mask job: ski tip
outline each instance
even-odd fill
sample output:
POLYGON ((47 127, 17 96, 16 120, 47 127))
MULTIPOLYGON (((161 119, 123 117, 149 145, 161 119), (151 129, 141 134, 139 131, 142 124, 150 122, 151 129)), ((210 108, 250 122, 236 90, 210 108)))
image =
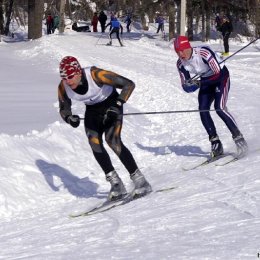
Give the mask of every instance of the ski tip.
POLYGON ((155 191, 156 193, 165 192, 173 190, 177 188, 177 186, 172 186, 174 187, 170 187, 159 189, 155 191))

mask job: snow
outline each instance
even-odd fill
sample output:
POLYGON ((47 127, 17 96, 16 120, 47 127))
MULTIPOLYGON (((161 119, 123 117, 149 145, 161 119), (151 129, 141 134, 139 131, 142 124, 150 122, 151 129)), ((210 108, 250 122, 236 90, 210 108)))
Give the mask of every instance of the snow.
MULTIPOLYGON (((249 145, 250 152, 246 158, 222 167, 214 164, 189 171, 183 171, 182 167, 188 167, 203 161, 209 152, 210 146, 206 133, 201 124, 198 113, 183 113, 125 116, 122 137, 125 144, 132 152, 139 166, 155 190, 173 186, 177 189, 161 193, 156 193, 104 213, 74 219, 68 218, 69 214, 84 211, 104 201, 110 188, 103 173, 94 158, 85 135, 83 125, 75 130, 61 120, 58 112, 57 89, 59 82, 58 63, 64 55, 75 55, 83 66, 95 66, 114 71, 131 79, 136 83, 136 88, 125 107, 125 113, 176 110, 197 110, 197 93, 187 94, 182 91, 176 65, 177 56, 171 49, 169 44, 151 31, 146 33, 136 30, 123 36, 125 47, 121 48, 115 38, 112 47, 106 46, 108 34, 67 32, 63 34, 46 35, 39 40, 27 41, 16 35, 14 39, 5 38, 0 44, 1 69, 0 108, 0 176, 0 259, 188 259, 256 259, 260 251, 260 174, 260 143, 258 134, 259 120, 260 77, 259 70, 260 65, 259 40, 226 62, 231 74, 231 88, 229 96, 228 107, 234 116, 249 145)), ((235 146, 228 130, 222 121, 212 112, 225 151, 235 151, 235 146)), ((129 191, 132 187, 128 173, 113 153, 107 148, 117 170, 129 191)), ((230 40, 231 52, 235 52, 250 41, 243 38, 243 42, 230 40)), ((84 116, 84 105, 73 102, 73 112, 84 116)), ((215 51, 221 51, 222 44, 217 41, 207 42, 215 51)), ((193 46, 204 44, 200 42, 192 42, 193 46)))

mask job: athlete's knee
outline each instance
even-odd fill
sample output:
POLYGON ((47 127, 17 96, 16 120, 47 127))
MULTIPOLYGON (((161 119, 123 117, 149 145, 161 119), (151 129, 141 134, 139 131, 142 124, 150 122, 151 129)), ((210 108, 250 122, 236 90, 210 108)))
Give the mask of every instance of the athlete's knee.
POLYGON ((93 152, 102 153, 102 147, 103 145, 102 140, 99 136, 97 132, 89 129, 86 129, 86 134, 88 138, 89 143, 93 152))

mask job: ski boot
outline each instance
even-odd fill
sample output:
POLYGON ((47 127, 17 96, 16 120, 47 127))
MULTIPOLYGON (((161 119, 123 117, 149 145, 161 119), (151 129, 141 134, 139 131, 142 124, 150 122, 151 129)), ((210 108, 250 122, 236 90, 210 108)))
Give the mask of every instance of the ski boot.
POLYGON ((217 157, 223 154, 224 153, 223 148, 221 141, 220 141, 218 136, 217 135, 210 138, 211 146, 211 155, 212 159, 213 157, 217 157))
POLYGON ((248 147, 247 143, 244 138, 242 134, 237 135, 239 136, 233 137, 233 139, 236 145, 237 149, 237 157, 240 158, 244 156, 248 153, 248 147))
POLYGON ((138 168, 134 173, 130 175, 131 180, 133 181, 134 185, 135 186, 133 192, 132 190, 132 194, 133 198, 136 198, 141 197, 151 192, 152 191, 152 187, 151 186, 145 178, 144 176, 138 168))
POLYGON ((110 40, 110 42, 105 45, 109 46, 112 46, 112 42, 110 40))
POLYGON ((127 192, 124 185, 122 181, 118 175, 115 170, 113 171, 112 171, 107 174, 106 175, 106 180, 110 182, 111 186, 111 188, 108 196, 108 200, 113 201, 118 200, 124 197, 127 193, 127 192))

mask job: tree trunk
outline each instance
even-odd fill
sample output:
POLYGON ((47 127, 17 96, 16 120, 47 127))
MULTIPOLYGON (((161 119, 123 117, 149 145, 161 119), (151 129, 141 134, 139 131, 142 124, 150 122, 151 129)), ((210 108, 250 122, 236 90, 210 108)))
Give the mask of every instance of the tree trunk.
MULTIPOLYGON (((4 19, 3 12, 4 14, 3 7, 3 0, 0 0, 0 35, 4 33, 4 19)), ((1 37, 0 39, 1 41, 1 37)))
POLYGON ((65 25, 65 8, 66 0, 60 0, 60 18, 59 29, 59 33, 64 33, 65 25))
POLYGON ((213 10, 209 8, 211 7, 209 2, 207 0, 205 3, 206 19, 206 40, 207 42, 210 38, 210 26, 211 28, 210 22, 210 20, 211 16, 210 18, 211 10, 213 10))
POLYGON ((28 39, 37 39, 41 37, 42 37, 42 22, 44 7, 44 0, 28 0, 28 39))
POLYGON ((201 5, 202 20, 202 41, 205 42, 205 0, 202 0, 201 5))
POLYGON ((4 30, 4 34, 7 36, 9 32, 9 28, 11 20, 11 16, 13 7, 14 0, 10 0, 8 8, 6 15, 7 20, 6 23, 4 30))
POLYGON ((168 8, 169 16, 169 39, 173 39, 174 38, 176 34, 175 29, 176 31, 175 24, 176 15, 175 12, 176 12, 175 8, 174 3, 173 4, 169 4, 168 8))
POLYGON ((187 35, 188 39, 192 41, 193 39, 193 19, 194 15, 193 10, 192 1, 187 1, 187 13, 186 11, 187 17, 187 35))

